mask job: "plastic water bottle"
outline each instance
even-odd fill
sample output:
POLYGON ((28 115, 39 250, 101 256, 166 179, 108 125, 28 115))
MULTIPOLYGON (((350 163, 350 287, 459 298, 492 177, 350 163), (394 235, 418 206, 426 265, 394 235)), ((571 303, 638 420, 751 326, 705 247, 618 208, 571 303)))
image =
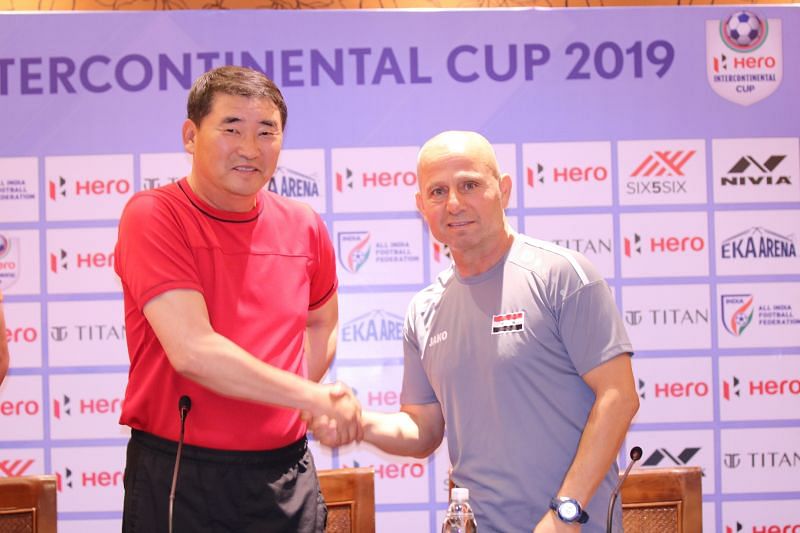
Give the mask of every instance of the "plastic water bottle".
POLYGON ((469 489, 465 488, 453 488, 451 491, 451 499, 442 528, 442 533, 477 533, 477 524, 472 510, 468 501, 469 497, 469 489))

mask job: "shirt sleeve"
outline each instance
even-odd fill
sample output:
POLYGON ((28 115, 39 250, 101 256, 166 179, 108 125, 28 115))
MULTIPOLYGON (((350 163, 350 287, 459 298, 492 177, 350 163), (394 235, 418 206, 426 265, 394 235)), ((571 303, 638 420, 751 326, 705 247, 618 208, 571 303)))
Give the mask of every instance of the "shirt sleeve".
POLYGON ((559 327, 561 336, 568 353, 578 373, 582 375, 602 363, 626 352, 632 353, 633 349, 624 326, 622 319, 616 307, 610 288, 602 278, 583 286, 564 300, 560 315, 559 327))
POLYGON ((314 212, 316 244, 316 259, 311 261, 312 266, 309 301, 309 309, 314 310, 325 304, 336 292, 338 284, 334 249, 324 222, 318 214, 314 212))
POLYGON ((124 210, 119 225, 118 241, 115 250, 115 269, 136 305, 141 310, 147 302, 157 295, 172 289, 194 289, 202 293, 202 287, 191 249, 177 217, 171 212, 165 201, 151 194, 141 194, 133 197, 124 210))
POLYGON ((427 404, 439 401, 424 369, 416 329, 418 325, 415 320, 416 314, 413 300, 407 313, 405 325, 403 331, 404 371, 400 399, 401 405, 427 404))

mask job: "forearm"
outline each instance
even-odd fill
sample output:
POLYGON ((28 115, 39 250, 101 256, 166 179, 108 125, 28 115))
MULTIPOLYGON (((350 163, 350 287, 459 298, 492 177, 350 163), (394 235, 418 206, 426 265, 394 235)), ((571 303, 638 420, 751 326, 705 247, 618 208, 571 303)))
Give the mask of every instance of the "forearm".
POLYGON ((423 458, 433 453, 442 441, 442 432, 434 428, 426 429, 426 425, 417 421, 413 416, 406 412, 386 413, 365 411, 361 414, 364 425, 364 440, 390 454, 423 458))
POLYGON ((621 446, 632 419, 638 407, 638 402, 635 396, 621 394, 615 390, 611 390, 597 398, 590 413, 581 437, 576 454, 557 494, 573 497, 586 507, 614 461, 621 446))
POLYGON ((327 395, 320 386, 294 374, 274 367, 259 360, 225 337, 210 330, 182 346, 174 348, 168 355, 173 366, 178 373, 224 396, 312 411, 318 411, 327 401, 327 395))
POLYGON ((318 328, 307 328, 305 336, 305 354, 308 370, 308 378, 313 381, 317 382, 321 381, 329 369, 335 357, 337 336, 335 327, 328 331, 318 328))

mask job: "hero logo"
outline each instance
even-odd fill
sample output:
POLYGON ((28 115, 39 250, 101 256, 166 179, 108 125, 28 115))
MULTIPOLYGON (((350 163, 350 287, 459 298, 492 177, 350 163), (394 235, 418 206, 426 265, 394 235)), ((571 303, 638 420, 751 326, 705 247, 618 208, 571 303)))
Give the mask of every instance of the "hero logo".
POLYGON ((723 241, 721 247, 721 258, 726 259, 737 259, 797 257, 796 249, 792 236, 785 236, 761 227, 752 227, 723 241))
POLYGON ((19 400, 15 401, 9 400, 0 401, 0 416, 36 416, 40 411, 40 404, 33 400, 19 400))
MULTIPOLYGON (((569 167, 553 167, 551 176, 554 183, 562 182, 566 183, 577 182, 598 182, 605 181, 608 177, 609 173, 607 168, 603 166, 591 166, 581 167, 577 166, 569 167)), ((548 173, 543 165, 537 162, 535 168, 527 167, 527 185, 535 189, 537 182, 544 185, 547 180, 548 173)))
MULTIPOLYGON (((401 463, 403 464, 394 463, 375 465, 364 465, 374 467, 375 477, 381 479, 385 478, 390 479, 421 478, 425 475, 425 464, 414 462, 416 463, 401 463)), ((360 462, 353 458, 353 465, 342 464, 342 468, 346 468, 350 466, 357 468, 363 466, 360 462)))
MULTIPOLYGON (((121 411, 122 403, 122 398, 81 398, 78 404, 78 414, 83 415, 103 415, 111 413, 117 413, 121 411)), ((64 415, 68 416, 72 416, 72 406, 74 405, 70 397, 66 395, 62 395, 62 400, 53 399, 53 416, 60 421, 64 415)))
POLYGON ((695 252, 699 252, 705 249, 705 241, 701 236, 665 237, 651 237, 649 241, 649 246, 638 233, 634 233, 632 238, 624 237, 624 256, 633 258, 633 254, 642 254, 644 245, 644 250, 653 253, 695 252))
POLYGON ((6 477, 19 477, 25 474, 25 473, 34 463, 34 459, 21 460, 4 460, 0 461, 0 472, 6 477))
MULTIPOLYGON (((74 190, 70 193, 79 196, 93 196, 126 195, 131 191, 131 185, 129 180, 125 179, 110 179, 106 180, 96 179, 79 179, 74 182, 74 190)), ((59 196, 66 199, 69 190, 66 179, 62 176, 58 176, 56 180, 49 180, 49 196, 52 201, 57 201, 59 196)))
POLYGON ((448 260, 452 260, 451 252, 448 245, 433 241, 433 260, 437 263, 441 263, 445 258, 448 260))
MULTIPOLYGON (((703 382, 690 382, 674 382, 656 383, 653 387, 653 394, 654 398, 664 398, 669 399, 678 398, 707 397, 710 391, 709 383, 703 382)), ((638 386, 641 398, 646 400, 646 390, 647 388, 645 380, 639 379, 638 386)))
POLYGON ((403 330, 404 318, 384 310, 376 309, 358 317, 344 324, 341 328, 341 334, 340 338, 342 342, 394 341, 402 341, 403 337, 403 330))
POLYGON ((271 177, 267 184, 267 188, 269 191, 282 196, 292 198, 306 198, 319 196, 319 190, 317 182, 314 178, 286 167, 278 167, 274 176, 271 177))
MULTIPOLYGON (((746 390, 749 397, 778 396, 776 397, 800 396, 800 379, 768 379, 764 380, 748 380, 746 390)), ((724 380, 722 393, 725 400, 731 400, 733 396, 741 398, 742 384, 737 376, 733 376, 731 381, 724 380)))
POLYGON ((417 182, 417 177, 414 171, 382 171, 362 172, 360 183, 351 169, 345 167, 344 174, 337 171, 335 175, 336 181, 336 189, 340 192, 346 192, 346 189, 353 190, 357 184, 364 188, 384 188, 404 186, 415 186, 417 182))
MULTIPOLYGON (((92 471, 90 472, 82 472, 80 478, 80 486, 85 488, 108 487, 114 487, 121 486, 123 478, 123 471, 92 471)), ((61 492, 67 488, 74 489, 75 476, 70 468, 65 467, 64 473, 56 472, 56 479, 57 491, 61 492)))
POLYGON ((754 156, 747 155, 740 158, 721 179, 721 186, 735 186, 739 187, 748 186, 792 185, 792 179, 787 175, 781 175, 780 172, 774 172, 781 163, 786 157, 786 155, 773 155, 761 164, 754 156))
POLYGON ((400 395, 395 391, 367 391, 367 405, 371 407, 399 406, 400 402, 399 401, 400 395))
POLYGON ((656 179, 660 178, 667 178, 684 177, 683 168, 692 157, 696 154, 696 150, 678 150, 674 151, 656 150, 650 154, 635 168, 629 177, 638 179, 626 183, 626 190, 628 194, 661 194, 686 193, 686 180, 672 179, 656 179))
MULTIPOLYGON (((769 524, 753 525, 751 531, 753 533, 800 533, 800 523, 778 524, 772 523, 774 524, 769 524)), ((738 533, 743 531, 744 527, 740 522, 736 521, 734 526, 725 526, 725 533, 738 533)))
POLYGON ((12 329, 6 327, 6 339, 9 344, 18 343, 33 343, 37 341, 39 334, 35 328, 31 327, 19 327, 12 329))
POLYGON ((113 268, 114 253, 90 252, 74 254, 74 262, 69 253, 63 249, 59 249, 57 253, 49 253, 50 271, 56 274, 69 269, 71 264, 76 269, 82 269, 113 268))

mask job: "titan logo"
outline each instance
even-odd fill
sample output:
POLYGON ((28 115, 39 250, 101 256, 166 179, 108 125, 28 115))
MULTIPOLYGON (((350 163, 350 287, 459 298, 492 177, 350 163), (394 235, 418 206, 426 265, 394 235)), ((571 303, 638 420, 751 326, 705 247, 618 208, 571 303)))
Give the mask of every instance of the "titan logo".
POLYGON ((631 174, 632 177, 641 177, 684 176, 682 169, 689 160, 695 155, 696 151, 692 150, 663 151, 657 150, 645 158, 635 170, 631 174))
POLYGON ((58 196, 66 197, 66 180, 61 176, 59 176, 57 182, 50 180, 49 183, 49 196, 51 200, 56 201, 58 196))
POLYGON ((635 232, 633 240, 628 238, 624 238, 624 253, 626 257, 631 257, 633 252, 640 254, 642 253, 641 246, 641 236, 635 232))
POLYGON ((339 192, 343 191, 345 186, 352 190, 354 186, 353 181, 353 173, 351 169, 347 168, 345 170, 345 176, 338 172, 336 174, 336 188, 339 192))
POLYGON ((657 449, 641 464, 644 466, 658 466, 664 459, 668 459, 676 465, 681 466, 687 465, 692 458, 702 449, 698 447, 696 448, 689 447, 684 449, 677 455, 673 455, 664 448, 657 449))
POLYGON ((59 269, 65 270, 68 268, 68 264, 67 260, 68 256, 67 252, 63 249, 59 249, 58 254, 50 253, 50 270, 54 273, 58 273, 59 269))
POLYGON ((737 397, 741 397, 740 386, 740 381, 735 375, 732 379, 732 382, 728 382, 727 380, 723 381, 723 398, 726 400, 730 400, 732 395, 737 397))
POLYGON ((527 182, 530 187, 535 187, 535 182, 537 181, 542 184, 546 183, 545 182, 544 167, 540 163, 536 163, 536 171, 529 167, 527 169, 527 182))
POLYGON ((65 487, 73 489, 72 472, 69 468, 65 468, 65 472, 63 476, 60 472, 56 472, 56 483, 58 492, 62 492, 65 487))
POLYGON ((27 460, 16 460, 12 461, 8 460, 4 460, 0 461, 0 472, 7 477, 18 477, 24 475, 27 470, 33 465, 34 461, 32 458, 27 460))
POLYGON ((68 333, 66 326, 50 326, 50 338, 54 341, 61 342, 67 339, 68 333))
POLYGON ((63 404, 56 399, 53 400, 53 415, 55 418, 60 420, 63 412, 63 414, 71 416, 71 400, 69 396, 63 395, 63 404))

